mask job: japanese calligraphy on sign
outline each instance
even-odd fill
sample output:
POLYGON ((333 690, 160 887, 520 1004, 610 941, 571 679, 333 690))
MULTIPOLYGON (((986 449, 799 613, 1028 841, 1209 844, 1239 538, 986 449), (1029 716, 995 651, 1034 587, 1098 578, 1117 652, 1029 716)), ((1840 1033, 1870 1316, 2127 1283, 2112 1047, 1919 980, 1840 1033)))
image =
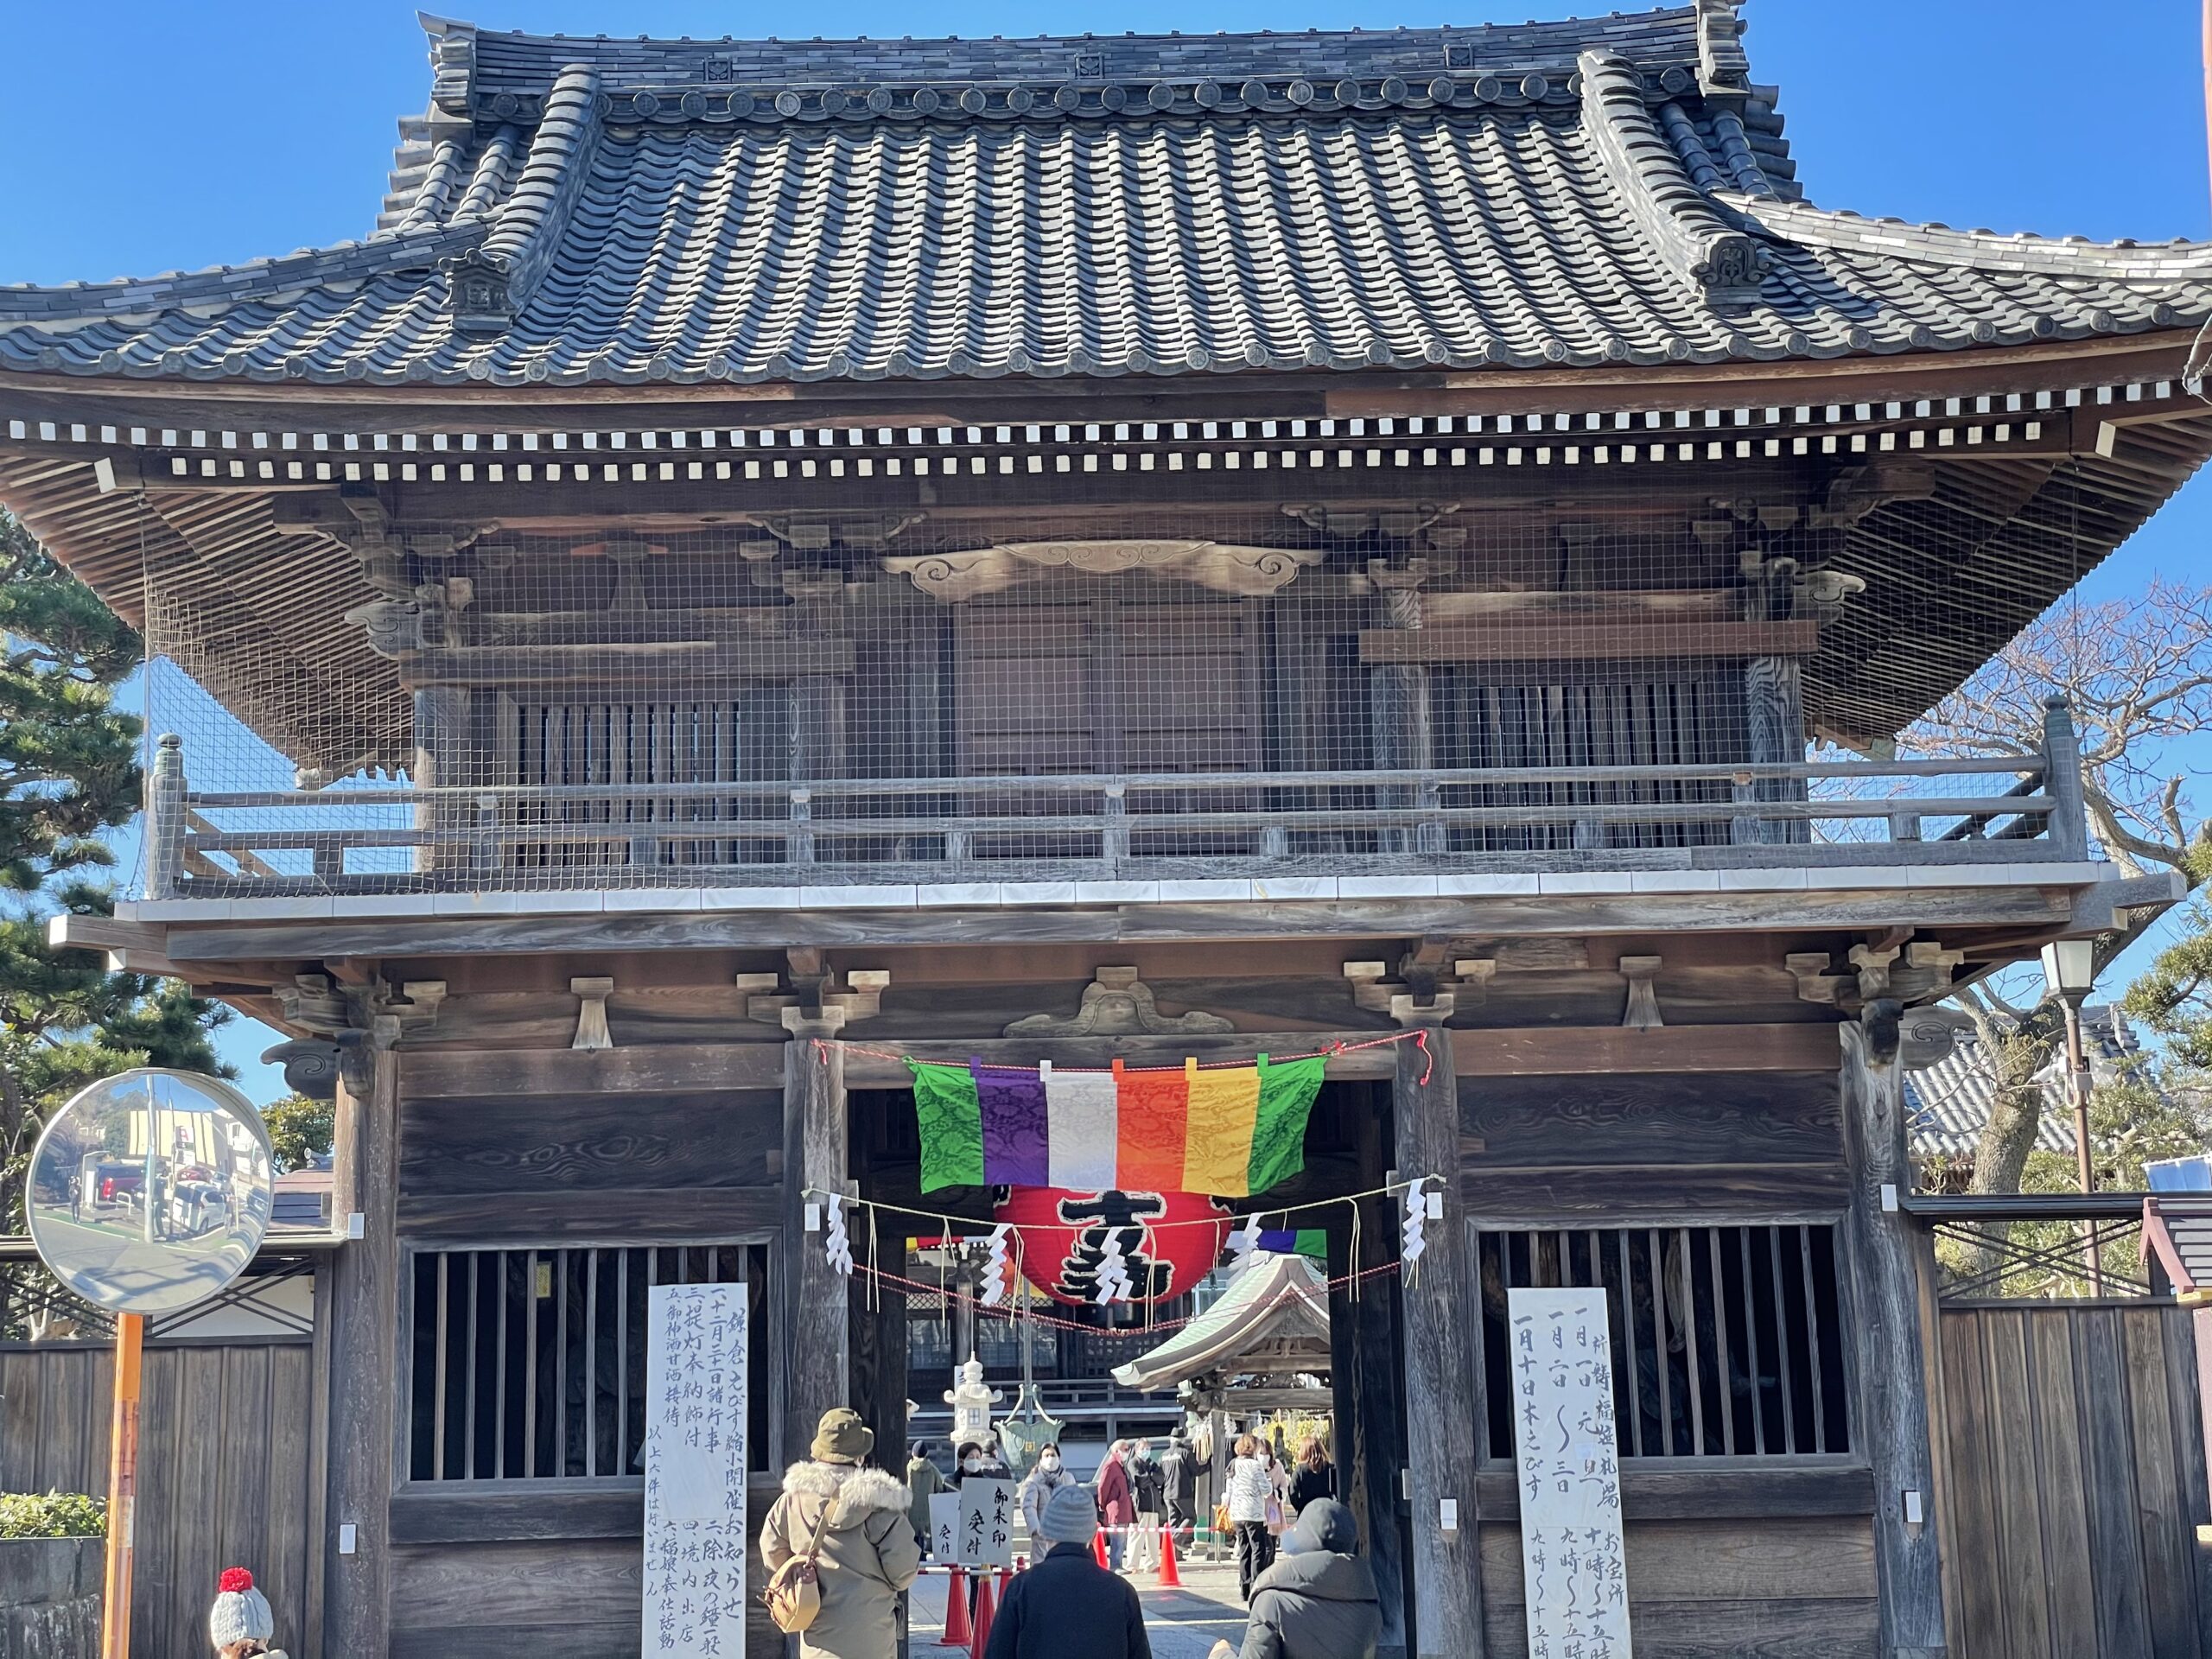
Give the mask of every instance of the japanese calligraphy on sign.
POLYGON ((651 1291, 647 1365, 642 1650, 647 1659, 743 1659, 746 1610, 747 1290, 742 1285, 655 1286, 651 1291))
POLYGON ((1630 1659, 1630 1641, 1606 1294, 1601 1287, 1580 1289, 1514 1289, 1509 1292, 1509 1328, 1525 1583, 1529 1659, 1630 1659))
POLYGON ((969 1568, 1013 1567, 1014 1521, 1018 1510, 1015 1484, 1011 1481, 988 1478, 968 1478, 960 1482, 958 1563, 969 1568))
POLYGON ((960 1494, 956 1491, 931 1494, 928 1501, 931 1528, 931 1556, 939 1563, 952 1563, 957 1559, 960 1522, 960 1494))

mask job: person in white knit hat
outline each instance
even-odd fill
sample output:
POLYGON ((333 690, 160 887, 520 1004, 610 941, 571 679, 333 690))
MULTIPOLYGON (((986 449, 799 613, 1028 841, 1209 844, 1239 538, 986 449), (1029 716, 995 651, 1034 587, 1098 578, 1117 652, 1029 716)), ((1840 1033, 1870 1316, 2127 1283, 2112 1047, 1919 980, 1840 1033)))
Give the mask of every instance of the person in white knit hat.
POLYGON ((283 1652, 270 1646, 275 1628, 272 1610, 264 1595, 255 1587, 251 1573, 241 1567, 225 1569, 219 1580, 219 1590, 209 1615, 209 1634, 220 1659, 285 1659, 283 1652))

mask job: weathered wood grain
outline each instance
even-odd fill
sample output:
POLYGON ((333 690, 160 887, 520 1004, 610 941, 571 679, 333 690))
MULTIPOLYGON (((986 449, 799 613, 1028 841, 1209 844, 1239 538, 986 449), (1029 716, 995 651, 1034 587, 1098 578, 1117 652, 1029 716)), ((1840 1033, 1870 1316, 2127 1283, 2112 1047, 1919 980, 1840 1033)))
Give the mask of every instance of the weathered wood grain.
POLYGON ((1489 1229, 1792 1224, 1826 1224, 1838 1219, 1851 1195, 1845 1172, 1835 1163, 1612 1166, 1590 1168, 1522 1168, 1463 1166, 1459 1185, 1470 1212, 1489 1229))
MULTIPOLYGON (((2082 1402, 2076 1374, 2072 1311, 2057 1308, 2024 1313, 2034 1397, 2024 1411, 2036 1446, 2040 1477, 2044 1550, 2050 1592, 2049 1614, 2055 1653, 2096 1654, 2096 1591, 2090 1552, 2081 1445, 2082 1402)), ((1971 1531, 1959 1544, 1963 1573, 1974 1572, 1973 1563, 1982 1560, 1971 1531)), ((1984 1408, 1997 1413, 1992 1422, 2000 1422, 2022 1408, 1984 1399, 1984 1408)), ((1962 1319, 1955 1313, 1946 1322, 1962 1319)))
POLYGON ((783 1226, 786 1200, 783 1186, 677 1188, 645 1187, 525 1193, 409 1196, 400 1201, 396 1217, 398 1230, 412 1243, 494 1244, 676 1242, 740 1236, 772 1231, 783 1226))
POLYGON ((779 1090, 658 1095, 647 1102, 622 1096, 549 1095, 529 1099, 409 1101, 403 1105, 399 1187, 403 1197, 589 1191, 619 1187, 698 1188, 759 1185, 772 1180, 771 1155, 781 1153, 782 1103, 779 1090))
MULTIPOLYGON (((1929 1409, 1917 1287, 1917 1253, 1905 1215, 1883 1211, 1879 1189, 1887 1184, 1909 1192, 1913 1176, 1907 1144, 1902 1072, 1893 1046, 1880 1052, 1867 1024, 1855 1021, 1840 1025, 1846 1154, 1852 1187, 1844 1227, 1857 1388, 1855 1423, 1876 1480, 1875 1535, 1881 1560, 1880 1592, 1885 1645, 1902 1651, 1941 1650, 1945 1643, 1929 1409), (1920 1493, 1927 1520, 1910 1528, 1903 1520, 1905 1492, 1920 1493)), ((1874 1024, 1895 1018, 1895 1004, 1873 1005, 1874 1024)))
POLYGON ((2090 1306, 2077 1311, 2075 1330, 2081 1389, 2085 1511, 2096 1585, 2095 1606, 2099 1647, 2105 1656, 2152 1652, 2139 1501, 2130 1439, 2131 1390, 2119 1329, 2120 1309, 2090 1306))
POLYGON ((846 1192, 849 1131, 843 1052, 837 1045, 810 1040, 834 1032, 802 1026, 787 1046, 783 1152, 788 1178, 783 1191, 785 1315, 781 1328, 786 1381, 783 1417, 784 1462, 801 1459, 824 1410, 850 1402, 850 1340, 847 1301, 853 1283, 828 1266, 823 1231, 806 1231, 804 1224, 808 1192, 846 1192))
POLYGON ((1834 1033, 1815 1027, 1827 1050, 1827 1068, 1818 1072, 1464 1079, 1459 1087, 1461 1152, 1465 1168, 1659 1165, 1839 1163, 1842 1156, 1840 1101, 1833 1065, 1834 1033))
POLYGON ((480 1102, 516 1096, 533 1103, 545 1096, 585 1098, 627 1094, 688 1095, 725 1090, 781 1090, 784 1080, 783 1043, 764 1029, 760 1042, 619 1047, 604 1050, 457 1051, 447 1049, 426 1050, 416 1055, 407 1070, 404 1095, 408 1105, 445 1100, 480 1102))
POLYGON ((2195 1579, 2197 1547, 2187 1517, 2190 1506, 2183 1483, 2173 1408, 2167 1385, 2163 1337, 2173 1316, 2166 1307, 2155 1305, 2115 1311, 2130 1386, 2132 1440, 2147 1599, 2146 1618, 2153 1652, 2187 1654, 2196 1643, 2198 1618, 2195 1579))
POLYGON ((477 1482, 438 1483, 396 1493, 391 1504, 391 1533, 395 1548, 416 1545, 456 1545, 561 1540, 638 1539, 643 1535, 643 1477, 619 1477, 585 1483, 581 1480, 536 1480, 516 1491, 517 1482, 497 1487, 477 1482))
MULTIPOLYGON (((1878 1605, 1873 1598, 1735 1602, 1630 1599, 1635 1659, 1873 1659, 1880 1653, 1878 1605)), ((1525 1613, 1519 1605, 1492 1602, 1486 1608, 1486 1630, 1494 1651, 1517 1655, 1526 1651, 1525 1613)))
POLYGON ((2004 1642, 2005 1604, 2002 1574, 1994 1567, 2001 1548, 1993 1489, 1991 1436, 1999 1427, 1987 1409, 1979 1321, 1948 1319, 1939 1325, 1944 1382, 1948 1509, 1963 1540, 1986 1540, 1991 1570, 1948 1573, 1960 1605, 1961 1623, 1955 1633, 1963 1659, 1975 1659, 2004 1642))
MULTIPOLYGON (((1484 1421, 1465 1310, 1474 1306, 1472 1235, 1461 1194, 1447 1190, 1442 1224, 1431 1223, 1428 1251, 1401 1287, 1407 1467, 1411 1495, 1410 1555, 1413 1603, 1410 1650, 1426 1659, 1481 1659, 1484 1640, 1476 1548, 1478 1496, 1475 1426, 1484 1421), (1448 1533, 1440 1526, 1440 1504, 1447 1500, 1456 1507, 1459 1525, 1448 1533)), ((1440 1019, 1425 1049, 1412 1043, 1395 1044, 1392 1103, 1395 1163, 1402 1178, 1441 1174, 1448 1189, 1457 1160, 1458 1093, 1449 1045, 1438 1040, 1440 1019)))
POLYGON ((1764 621, 1607 620, 1584 621, 1547 616, 1488 625, 1459 619, 1429 627, 1367 629, 1359 635, 1361 661, 1372 664, 1501 662, 1540 663, 1707 658, 1736 658, 1808 654, 1819 649, 1819 626, 1812 621, 1764 621))
POLYGON ((330 1306, 332 1366, 325 1567, 325 1652, 333 1656, 383 1652, 389 1632, 388 1503, 394 1465, 394 1388, 398 1371, 399 1253, 397 1210, 401 1062, 396 1052, 376 1052, 365 1092, 340 1082, 334 1136, 334 1215, 340 1219, 353 1211, 365 1216, 364 1236, 344 1245, 332 1261, 330 1306), (344 1555, 337 1550, 338 1529, 347 1523, 356 1528, 356 1549, 344 1555))
MULTIPOLYGON (((629 1540, 571 1539, 472 1544, 398 1545, 391 1549, 393 1630, 460 1632, 491 1629, 628 1620, 633 1643, 641 1605, 642 1559, 639 1543, 629 1540)), ((473 1646, 461 1644, 447 1650, 474 1651, 473 1646)))
MULTIPOLYGON (((1694 1520, 1641 1522, 1624 1528, 1625 1569, 1633 1599, 1639 1586, 1669 1602, 1726 1602, 1871 1598, 1877 1594, 1876 1553, 1872 1527, 1863 1516, 1724 1522, 1694 1520)), ((1508 1605, 1526 1601, 1519 1528, 1487 1523, 1481 1531, 1480 1565, 1485 1595, 1508 1605)))
MULTIPOLYGON (((2181 1495, 2178 1518, 2192 1544, 2199 1529, 2212 1524, 2212 1494, 2208 1494, 2208 1469, 2202 1419, 2203 1401, 2199 1382, 2199 1351, 2202 1340, 2201 1309, 2164 1309, 2162 1355, 2166 1392, 2173 1411, 2181 1495)), ((2196 1607, 2195 1645, 2183 1650, 2199 1659, 2212 1659, 2212 1551, 2191 1547, 2189 1574, 2196 1607)))
MULTIPOLYGON (((1637 1459, 1625 1461, 1620 1476, 1624 1522, 1752 1520, 1871 1516, 1874 1498, 1871 1472, 1848 1459, 1811 1461, 1776 1458, 1772 1467, 1713 1469, 1643 1468, 1637 1459)), ((1516 1477, 1509 1469, 1485 1470, 1478 1478, 1484 1523, 1515 1522, 1520 1513, 1516 1477)))
MULTIPOLYGON (((1836 1043, 1830 1023, 1669 1025, 1646 1030, 1619 1027, 1617 1020, 1606 1026, 1540 1027, 1508 1030, 1455 1030, 1450 1034, 1460 1079, 1495 1077, 1819 1071, 1833 1077, 1836 1043)), ((1616 980, 1611 999, 1618 1006, 1621 994, 1616 980)))
POLYGON ((1600 935, 1743 930, 1857 931, 1885 926, 2040 925, 2067 923, 2073 912, 2069 890, 2044 887, 1886 887, 1851 893, 1754 892, 1362 901, 1268 902, 1052 908, 914 908, 728 911, 356 922, 334 920, 172 928, 167 936, 168 957, 178 963, 296 960, 308 938, 316 956, 432 958, 470 954, 752 949, 887 944, 1405 938, 1423 935, 1600 935))
MULTIPOLYGON (((2000 1624, 1980 1627, 1986 1632, 2002 1631, 2003 1653, 2027 1659, 2050 1653, 2049 1592, 2044 1561, 2043 1500, 2032 1439, 2010 1432, 2010 1413, 1999 1409, 1982 1431, 1987 1451, 2000 1571, 1993 1586, 2004 1613, 2000 1624)), ((1993 1318, 1979 1321, 1986 1402, 2030 1400, 2024 1310, 1992 1309, 1993 1318)))

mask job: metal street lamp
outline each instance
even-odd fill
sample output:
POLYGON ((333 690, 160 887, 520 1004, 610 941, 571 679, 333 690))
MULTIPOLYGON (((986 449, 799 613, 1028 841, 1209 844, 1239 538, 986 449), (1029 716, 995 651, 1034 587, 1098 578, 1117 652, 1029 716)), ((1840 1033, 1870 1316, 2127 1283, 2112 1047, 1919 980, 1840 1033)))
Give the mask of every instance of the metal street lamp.
MULTIPOLYGON (((2081 1015, 2082 1006, 2093 986, 2095 970, 2094 938, 2057 939, 2044 945, 2041 954, 2048 992, 2062 1004, 2067 1055, 2067 1092, 2074 1120, 2080 1188, 2085 1195, 2095 1190, 2088 1116, 2090 1084, 2081 1015)), ((2084 1223, 2088 1237, 2085 1249, 2092 1295, 2102 1294, 2101 1267, 2094 1242, 2094 1222, 2084 1223)))

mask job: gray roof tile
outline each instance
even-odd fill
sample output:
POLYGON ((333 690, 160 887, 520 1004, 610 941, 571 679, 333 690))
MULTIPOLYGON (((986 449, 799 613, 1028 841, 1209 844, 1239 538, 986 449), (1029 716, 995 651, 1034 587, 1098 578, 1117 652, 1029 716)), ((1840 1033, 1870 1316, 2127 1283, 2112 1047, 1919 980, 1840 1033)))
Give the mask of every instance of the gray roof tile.
POLYGON ((1193 373, 1276 369, 1647 364, 1899 353, 2173 327, 2212 315, 2212 249, 2008 238, 1828 213, 1801 201, 1771 94, 1738 74, 1734 5, 1701 0, 1666 12, 1507 29, 971 41, 619 41, 495 35, 433 20, 433 109, 410 124, 379 232, 363 241, 225 270, 56 289, 0 287, 0 365, 83 374, 511 385, 1193 373))

